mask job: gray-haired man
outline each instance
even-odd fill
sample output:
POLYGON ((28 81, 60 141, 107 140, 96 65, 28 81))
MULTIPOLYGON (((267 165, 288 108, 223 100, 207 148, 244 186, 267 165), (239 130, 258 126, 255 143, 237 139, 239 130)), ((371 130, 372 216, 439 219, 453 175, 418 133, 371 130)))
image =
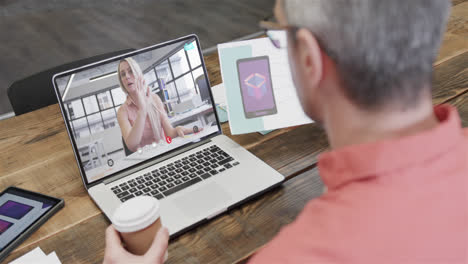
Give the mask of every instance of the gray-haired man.
POLYGON ((450 0, 287 0, 277 2, 275 13, 280 25, 275 26, 289 31, 287 46, 272 40, 276 47, 288 46, 291 68, 303 108, 310 117, 323 124, 333 151, 320 155, 318 166, 320 175, 328 188, 327 193, 309 203, 295 221, 279 233, 276 238, 255 256, 249 263, 468 263, 468 129, 462 130, 456 108, 446 105, 433 107, 431 99, 432 64, 436 56, 450 8, 450 0))
MULTIPOLYGON (((450 0, 278 0, 274 11, 279 23, 273 27, 288 30, 288 45, 272 38, 272 44, 279 48, 288 47, 291 68, 299 96, 305 112, 325 128, 332 150, 321 155, 318 165, 320 174, 328 189, 327 193, 309 203, 293 224, 286 227, 263 249, 252 258, 252 263, 468 263, 468 129, 462 129, 456 109, 447 105, 433 107, 431 99, 432 63, 437 53, 450 8, 450 0)), ((105 261, 111 263, 127 263, 138 260, 124 251, 114 231, 109 227, 105 261)), ((168 237, 167 231, 159 234, 150 252, 139 260, 146 263, 161 263, 168 237)))

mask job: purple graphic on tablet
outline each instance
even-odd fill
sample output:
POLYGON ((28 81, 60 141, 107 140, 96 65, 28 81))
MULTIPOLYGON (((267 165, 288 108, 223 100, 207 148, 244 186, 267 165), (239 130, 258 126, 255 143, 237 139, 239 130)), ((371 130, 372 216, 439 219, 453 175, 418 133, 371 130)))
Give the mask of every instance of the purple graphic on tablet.
POLYGON ((20 219, 25 215, 31 210, 33 209, 33 207, 28 205, 9 200, 7 202, 0 206, 0 215, 1 215, 17 219, 20 219))
POLYGON ((11 223, 0 219, 0 235, 4 233, 11 225, 14 225, 11 223))

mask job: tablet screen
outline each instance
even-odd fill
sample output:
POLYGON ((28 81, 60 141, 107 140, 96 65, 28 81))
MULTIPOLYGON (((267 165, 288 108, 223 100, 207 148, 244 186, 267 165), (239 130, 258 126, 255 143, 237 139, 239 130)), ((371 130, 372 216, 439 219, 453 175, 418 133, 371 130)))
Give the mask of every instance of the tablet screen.
POLYGON ((49 198, 29 192, 14 188, 10 188, 1 194, 0 199, 0 252, 13 241, 21 235, 26 229, 32 225, 57 204, 58 204, 59 200, 49 198))

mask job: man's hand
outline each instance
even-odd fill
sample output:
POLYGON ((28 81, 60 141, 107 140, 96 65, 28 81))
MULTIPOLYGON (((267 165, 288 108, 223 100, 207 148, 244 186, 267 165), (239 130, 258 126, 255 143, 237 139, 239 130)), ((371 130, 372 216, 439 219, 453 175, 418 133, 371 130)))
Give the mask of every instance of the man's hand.
POLYGON ((162 264, 164 260, 168 245, 169 235, 168 229, 164 227, 159 230, 151 246, 146 254, 142 256, 134 255, 130 253, 123 248, 119 234, 111 224, 106 231, 106 245, 104 259, 103 264, 116 264, 120 263, 125 264, 135 263, 150 264, 162 264))

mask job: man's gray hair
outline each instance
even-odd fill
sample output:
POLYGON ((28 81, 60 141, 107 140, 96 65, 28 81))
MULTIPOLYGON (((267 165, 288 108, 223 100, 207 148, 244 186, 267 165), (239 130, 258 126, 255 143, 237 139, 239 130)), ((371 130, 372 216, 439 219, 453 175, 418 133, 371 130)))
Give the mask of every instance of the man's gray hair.
POLYGON ((431 89, 432 64, 437 54, 451 6, 450 0, 285 0, 285 12, 289 24, 306 28, 314 34, 322 48, 335 62, 348 97, 360 106, 366 109, 378 108, 387 105, 396 103, 406 108, 410 108, 412 103, 416 103, 423 93, 431 89))

